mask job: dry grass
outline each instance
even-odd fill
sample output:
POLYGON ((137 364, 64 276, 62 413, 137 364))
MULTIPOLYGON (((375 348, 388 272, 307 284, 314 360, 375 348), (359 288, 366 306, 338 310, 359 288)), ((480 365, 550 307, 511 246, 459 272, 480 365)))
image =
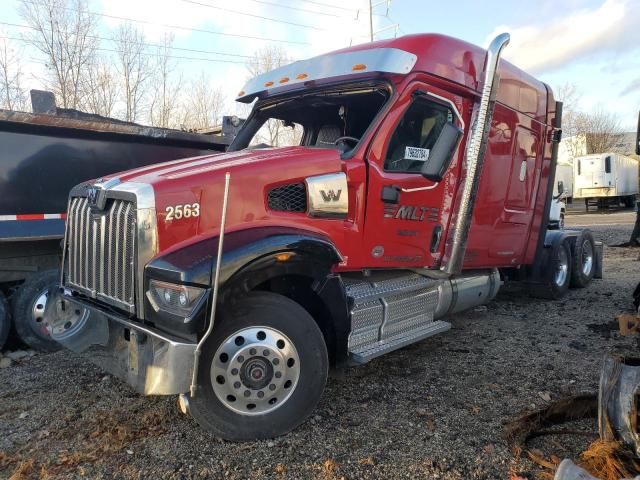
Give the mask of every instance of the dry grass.
POLYGON ((640 460, 634 457, 633 454, 620 443, 615 441, 599 440, 595 440, 581 455, 581 461, 579 465, 593 475, 602 480, 618 480, 622 478, 630 478, 640 472, 640 460))
POLYGON ((49 458, 42 458, 34 455, 34 452, 42 452, 43 448, 33 448, 27 452, 10 455, 0 451, 0 470, 14 468, 9 480, 25 480, 35 478, 43 479, 54 478, 65 471, 81 469, 83 464, 99 462, 129 446, 139 438, 157 436, 165 432, 162 415, 156 412, 145 412, 144 414, 131 416, 126 411, 100 411, 88 418, 71 423, 65 428, 55 433, 55 437, 63 447, 56 451, 49 448, 43 450, 49 453, 49 458))

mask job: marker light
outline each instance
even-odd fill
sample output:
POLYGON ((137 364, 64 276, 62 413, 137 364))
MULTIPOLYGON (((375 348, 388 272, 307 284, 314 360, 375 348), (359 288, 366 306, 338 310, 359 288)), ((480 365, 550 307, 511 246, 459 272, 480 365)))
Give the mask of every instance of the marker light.
POLYGON ((273 81, 269 81, 265 83, 264 86, 266 87, 270 87, 274 85, 274 82, 273 81))
POLYGON ((368 69, 366 68, 368 67, 364 64, 356 64, 352 67, 352 71, 360 71, 368 69))
POLYGON ((281 83, 281 84, 289 82, 290 78, 288 77, 282 77, 284 78, 280 79, 279 83, 281 83))
POLYGON ((301 73, 296 76, 296 80, 302 80, 308 77, 308 74, 304 73, 301 73))

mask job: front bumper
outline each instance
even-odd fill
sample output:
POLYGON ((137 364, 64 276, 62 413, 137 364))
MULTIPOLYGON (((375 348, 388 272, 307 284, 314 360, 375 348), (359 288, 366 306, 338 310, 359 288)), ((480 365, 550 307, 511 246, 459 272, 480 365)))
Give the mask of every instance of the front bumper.
POLYGON ((140 393, 147 395, 168 395, 188 392, 191 382, 196 344, 183 341, 151 328, 134 323, 107 310, 66 295, 64 300, 88 309, 89 313, 84 321, 69 330, 69 334, 55 339, 66 348, 85 355, 94 363, 108 372, 127 382, 140 393))

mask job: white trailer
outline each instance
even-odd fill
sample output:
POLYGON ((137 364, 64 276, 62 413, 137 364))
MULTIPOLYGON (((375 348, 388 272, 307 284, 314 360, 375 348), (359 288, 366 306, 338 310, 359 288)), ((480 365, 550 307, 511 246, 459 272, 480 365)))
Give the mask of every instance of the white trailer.
POLYGON ((602 153, 575 157, 574 162, 574 188, 573 194, 574 198, 584 199, 587 210, 590 205, 601 207, 612 205, 618 206, 622 203, 627 207, 634 207, 638 191, 638 174, 639 170, 638 163, 635 159, 614 153, 602 153))

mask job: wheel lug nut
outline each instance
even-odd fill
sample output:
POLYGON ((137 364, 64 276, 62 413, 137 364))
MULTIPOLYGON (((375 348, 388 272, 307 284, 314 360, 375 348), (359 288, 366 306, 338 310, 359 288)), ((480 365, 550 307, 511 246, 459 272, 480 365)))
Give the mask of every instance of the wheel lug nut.
POLYGON ((269 350, 266 350, 266 348, 263 352, 263 356, 269 356, 269 352, 270 354, 269 350))
POLYGON ((257 395, 259 398, 263 398, 264 397, 264 393, 263 391, 259 391, 257 394, 257 395))
POLYGON ((233 368, 231 371, 232 376, 233 375, 237 375, 239 371, 238 370, 237 368, 233 368))
POLYGON ((237 357, 237 361, 240 363, 244 362, 244 357, 241 355, 237 357))
POLYGON ((255 355, 256 354, 256 350, 257 349, 254 348, 250 349, 250 353, 251 355, 255 355))
POLYGON ((269 387, 270 390, 273 391, 276 389, 276 385, 274 384, 270 384, 269 387))
POLYGON ((234 384, 234 388, 239 389, 241 387, 241 383, 239 382, 235 382, 234 384))
POLYGON ((275 374, 274 374, 276 378, 281 378, 282 374, 281 372, 275 372, 275 374))
POLYGON ((272 362, 274 365, 278 365, 279 364, 279 360, 278 358, 274 358, 272 361, 272 362))
POLYGON ((244 396, 247 397, 249 397, 251 393, 249 390, 245 390, 244 392, 244 396))

